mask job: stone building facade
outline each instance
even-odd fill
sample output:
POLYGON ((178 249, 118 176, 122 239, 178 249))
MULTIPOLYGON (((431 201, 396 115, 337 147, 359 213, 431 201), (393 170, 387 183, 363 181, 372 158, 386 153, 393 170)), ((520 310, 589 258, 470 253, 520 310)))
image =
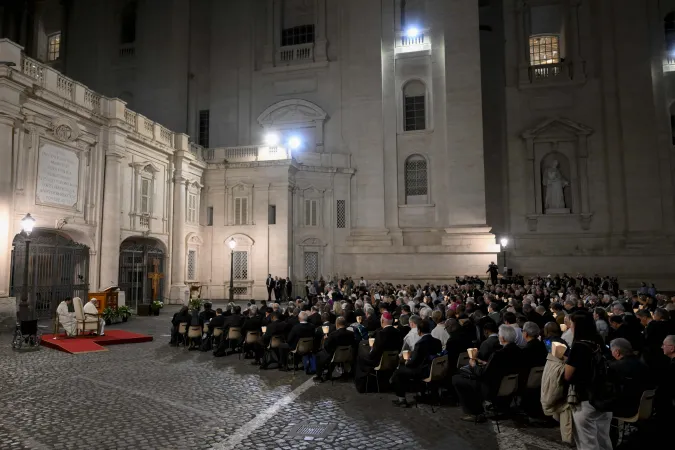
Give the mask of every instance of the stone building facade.
MULTIPOLYGON (((25 45, 27 53, 108 97, 169 128, 184 133, 203 146, 202 162, 183 150, 192 177, 165 175, 172 189, 166 237, 172 257, 163 288, 168 296, 179 299, 186 283, 199 283, 210 298, 226 298, 232 264, 237 297, 263 297, 267 273, 302 280, 306 277, 353 275, 375 280, 447 280, 459 274, 481 274, 501 250, 495 237, 508 237, 508 266, 521 273, 585 271, 616 274, 630 282, 645 278, 668 283, 675 258, 672 152, 673 81, 675 39, 675 1, 618 2, 607 0, 266 0, 238 1, 194 0, 73 0, 68 2, 36 1, 29 21, 1 31, 25 45), (58 33, 60 52, 54 59, 54 38, 58 33), (234 255, 227 245, 234 238, 234 255)), ((173 160, 171 169, 183 170, 183 162, 173 160)))

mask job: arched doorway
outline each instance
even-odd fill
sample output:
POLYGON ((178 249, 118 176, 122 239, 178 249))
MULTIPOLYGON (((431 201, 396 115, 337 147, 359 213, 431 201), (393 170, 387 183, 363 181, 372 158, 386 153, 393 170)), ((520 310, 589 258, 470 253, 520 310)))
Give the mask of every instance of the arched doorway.
MULTIPOLYGON (((35 230, 30 237, 30 247, 28 279, 28 290, 29 302, 34 305, 35 311, 39 318, 47 318, 52 316, 59 303, 68 297, 88 298, 89 249, 86 245, 78 243, 52 230, 35 230)), ((10 290, 12 296, 19 298, 23 297, 24 271, 24 264, 26 256, 26 245, 24 236, 19 234, 14 237, 11 259, 10 290)))
POLYGON ((140 304, 151 304, 153 297, 164 302, 164 288, 165 252, 161 243, 153 239, 141 238, 127 238, 120 246, 119 274, 118 283, 120 290, 124 291, 126 305, 135 310, 140 304), (156 280, 154 284, 155 289, 153 291, 153 278, 156 280))

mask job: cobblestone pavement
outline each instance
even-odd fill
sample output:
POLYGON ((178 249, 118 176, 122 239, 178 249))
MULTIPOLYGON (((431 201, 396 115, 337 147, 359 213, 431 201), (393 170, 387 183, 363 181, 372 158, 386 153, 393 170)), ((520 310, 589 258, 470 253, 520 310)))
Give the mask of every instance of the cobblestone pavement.
MULTIPOLYGON (((168 319, 174 311, 168 306, 159 317, 135 317, 130 322, 110 327, 154 335, 155 341, 147 343, 113 346, 106 352, 72 355, 42 347, 36 351, 18 353, 11 350, 9 335, 0 333, 0 449, 214 449, 414 449, 427 450, 452 448, 489 449, 508 448, 489 424, 474 425, 460 421, 461 409, 445 407, 433 414, 427 405, 403 410, 391 406, 392 394, 357 394, 351 382, 324 383, 316 386, 302 371, 295 374, 276 371, 260 371, 247 360, 239 360, 237 355, 214 359, 210 353, 193 352, 168 346, 168 319), (326 436, 315 437, 293 434, 298 425, 329 426, 326 436)), ((509 448, 554 450, 559 437, 556 430, 528 428, 521 431, 536 439, 537 445, 521 444, 509 448)), ((512 423, 505 422, 507 433, 512 423)))

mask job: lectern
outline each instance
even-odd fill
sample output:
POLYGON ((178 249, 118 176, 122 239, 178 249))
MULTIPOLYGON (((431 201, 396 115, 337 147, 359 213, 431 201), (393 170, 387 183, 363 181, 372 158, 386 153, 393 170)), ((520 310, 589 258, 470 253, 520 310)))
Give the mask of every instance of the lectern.
POLYGON ((105 289, 101 292, 95 293, 90 292, 88 295, 88 299, 96 298, 98 301, 98 310, 99 314, 102 314, 103 310, 108 307, 115 309, 118 307, 118 293, 119 289, 116 285, 105 289))

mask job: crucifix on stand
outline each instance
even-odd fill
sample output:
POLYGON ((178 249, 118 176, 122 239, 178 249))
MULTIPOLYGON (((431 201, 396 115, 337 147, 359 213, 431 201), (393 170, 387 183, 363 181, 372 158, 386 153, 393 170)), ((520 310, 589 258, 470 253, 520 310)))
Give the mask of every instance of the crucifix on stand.
POLYGON ((152 280, 152 286, 151 284, 152 294, 152 301, 156 300, 159 289, 159 284, 160 280, 164 277, 164 274, 159 272, 158 270, 160 262, 159 259, 153 259, 154 272, 148 274, 148 278, 152 280))

